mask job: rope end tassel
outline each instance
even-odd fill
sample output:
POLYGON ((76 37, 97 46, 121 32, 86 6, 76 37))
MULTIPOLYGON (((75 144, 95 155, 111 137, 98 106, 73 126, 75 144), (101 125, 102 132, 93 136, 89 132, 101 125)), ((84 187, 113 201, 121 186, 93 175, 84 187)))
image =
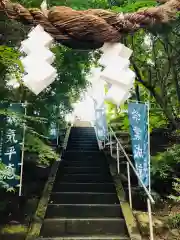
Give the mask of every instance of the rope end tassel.
POLYGON ((28 9, 17 3, 13 3, 8 0, 0 0, 0 11, 5 13, 8 17, 29 25, 35 26, 39 24, 58 42, 71 48, 86 49, 96 49, 101 47, 106 42, 110 42, 114 43, 120 41, 122 35, 134 32, 141 28, 146 28, 155 24, 168 22, 176 17, 176 13, 180 8, 180 0, 156 0, 163 5, 161 5, 145 9, 132 13, 119 13, 119 14, 109 11, 101 9, 92 9, 81 11, 74 10, 70 7, 60 6, 53 7, 45 11, 35 8, 28 9))

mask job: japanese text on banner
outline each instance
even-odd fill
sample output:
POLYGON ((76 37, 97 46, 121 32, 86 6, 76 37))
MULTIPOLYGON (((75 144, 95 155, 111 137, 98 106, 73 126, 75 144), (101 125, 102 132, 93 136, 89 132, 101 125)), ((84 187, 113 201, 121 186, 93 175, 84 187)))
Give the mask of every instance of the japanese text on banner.
POLYGON ((101 107, 102 108, 97 108, 96 100, 94 104, 95 114, 95 127, 98 139, 98 140, 102 141, 106 140, 106 139, 108 132, 107 124, 106 119, 106 115, 104 103, 101 107))
MULTIPOLYGON (((21 151, 20 146, 22 142, 22 130, 20 126, 17 121, 17 118, 13 116, 8 116, 3 119, 5 123, 1 127, 1 160, 4 165, 5 165, 5 169, 1 170, 0 173, 0 181, 6 182, 6 184, 10 187, 14 187, 18 185, 19 184, 19 180, 18 176, 20 172, 21 155, 21 151)), ((21 103, 17 103, 17 104, 13 103, 6 107, 8 111, 16 113, 24 113, 24 108, 21 103)))
POLYGON ((148 108, 146 104, 134 103, 129 103, 128 109, 128 113, 130 125, 130 130, 132 146, 134 160, 135 162, 135 166, 139 175, 140 178, 146 187, 149 185, 149 150, 148 143, 149 145, 148 136, 148 108))

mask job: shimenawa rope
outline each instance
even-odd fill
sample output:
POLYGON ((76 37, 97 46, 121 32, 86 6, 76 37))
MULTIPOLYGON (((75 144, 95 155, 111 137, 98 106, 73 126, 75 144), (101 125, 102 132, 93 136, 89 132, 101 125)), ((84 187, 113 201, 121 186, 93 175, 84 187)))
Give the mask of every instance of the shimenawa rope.
POLYGON ((102 46, 104 42, 119 42, 121 38, 122 34, 127 34, 136 31, 141 28, 145 28, 155 24, 168 22, 176 17, 176 13, 180 8, 180 0, 161 0, 157 1, 164 4, 154 7, 143 9, 133 13, 116 13, 100 9, 92 9, 81 11, 73 10, 72 8, 63 6, 56 6, 49 9, 45 14, 40 9, 34 8, 30 8, 28 9, 17 3, 13 3, 8 0, 0 0, 0 11, 5 13, 8 17, 22 22, 22 23, 34 26, 41 24, 47 32, 53 36, 60 43, 73 48, 82 48, 80 49, 92 48, 96 49, 102 46))

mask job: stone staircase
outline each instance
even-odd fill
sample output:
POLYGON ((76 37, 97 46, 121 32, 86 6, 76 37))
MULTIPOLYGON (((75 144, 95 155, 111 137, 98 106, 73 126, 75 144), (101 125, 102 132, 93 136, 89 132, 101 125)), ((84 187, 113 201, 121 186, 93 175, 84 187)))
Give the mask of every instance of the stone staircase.
POLYGON ((103 153, 99 150, 94 129, 90 127, 73 127, 70 134, 67 148, 64 154, 58 170, 43 224, 42 226, 39 240, 46 240, 74 239, 82 240, 80 239, 111 240, 130 240, 124 218, 120 206, 113 180, 110 174, 109 168, 103 153))

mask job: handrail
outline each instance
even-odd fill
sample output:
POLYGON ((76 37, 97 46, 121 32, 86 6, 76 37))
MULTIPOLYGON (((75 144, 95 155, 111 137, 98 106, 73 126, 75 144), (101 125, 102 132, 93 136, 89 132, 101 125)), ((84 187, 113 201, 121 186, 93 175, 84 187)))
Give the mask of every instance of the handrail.
POLYGON ((112 128, 111 127, 110 125, 109 127, 110 131, 111 131, 120 147, 126 158, 129 164, 133 170, 138 179, 142 186, 144 190, 147 195, 147 196, 152 204, 156 203, 155 202, 153 198, 148 190, 144 184, 139 176, 139 175, 130 159, 123 147, 116 135, 112 128))

